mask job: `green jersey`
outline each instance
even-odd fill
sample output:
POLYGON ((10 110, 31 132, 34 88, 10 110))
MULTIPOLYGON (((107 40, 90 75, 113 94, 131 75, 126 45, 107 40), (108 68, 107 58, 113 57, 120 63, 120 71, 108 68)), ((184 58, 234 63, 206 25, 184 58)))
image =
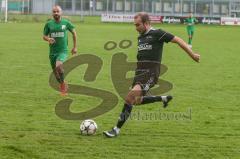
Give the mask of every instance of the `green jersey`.
POLYGON ((184 20, 185 24, 186 22, 188 26, 187 26, 190 30, 192 28, 193 30, 194 26, 194 25, 197 21, 197 19, 193 17, 192 18, 188 18, 184 20))
POLYGON ((54 21, 56 20, 49 20, 45 25, 43 33, 46 36, 50 36, 48 37, 53 38, 55 39, 55 43, 50 45, 49 44, 50 50, 50 54, 54 54, 67 53, 68 49, 68 36, 67 31, 71 31, 75 28, 74 27, 69 21, 65 19, 61 19, 61 21, 59 22, 54 21))

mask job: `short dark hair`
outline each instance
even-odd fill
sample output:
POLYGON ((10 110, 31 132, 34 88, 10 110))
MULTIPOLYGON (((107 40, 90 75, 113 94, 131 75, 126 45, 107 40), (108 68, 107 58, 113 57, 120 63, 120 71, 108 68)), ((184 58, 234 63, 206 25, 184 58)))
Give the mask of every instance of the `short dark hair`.
POLYGON ((141 19, 142 23, 146 23, 150 24, 150 18, 148 14, 149 13, 144 12, 141 12, 137 13, 134 17, 134 19, 137 19, 139 16, 141 19))

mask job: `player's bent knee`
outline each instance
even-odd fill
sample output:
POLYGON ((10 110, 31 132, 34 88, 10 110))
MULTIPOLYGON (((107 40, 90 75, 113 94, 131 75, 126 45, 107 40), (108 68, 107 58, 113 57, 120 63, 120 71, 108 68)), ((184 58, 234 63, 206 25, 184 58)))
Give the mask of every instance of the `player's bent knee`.
POLYGON ((133 91, 130 91, 127 96, 126 95, 125 101, 127 104, 134 105, 135 103, 135 96, 133 91))
POLYGON ((133 97, 128 95, 125 99, 125 103, 129 104, 130 105, 134 105, 135 103, 134 102, 134 98, 133 97))
POLYGON ((133 105, 137 105, 141 103, 142 96, 141 98, 141 96, 138 92, 132 91, 131 92, 130 91, 125 99, 125 102, 128 104, 133 105))

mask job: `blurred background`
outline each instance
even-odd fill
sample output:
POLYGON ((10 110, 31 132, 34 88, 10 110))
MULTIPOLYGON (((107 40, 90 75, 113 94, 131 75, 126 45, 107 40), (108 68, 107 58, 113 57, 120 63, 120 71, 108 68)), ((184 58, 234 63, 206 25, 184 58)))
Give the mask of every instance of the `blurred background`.
MULTIPOLYGON (((6 14, 10 15, 10 20, 17 20, 18 17, 11 18, 11 14, 32 15, 50 14, 53 6, 57 4, 61 6, 63 10, 65 15, 97 16, 103 14, 132 14, 143 11, 150 13, 153 15, 170 16, 181 16, 185 17, 189 15, 190 11, 195 17, 207 17, 211 18, 230 17, 240 17, 240 0, 0 0, 1 21, 4 21, 6 17, 6 14)), ((37 17, 34 18, 37 20, 37 17)))

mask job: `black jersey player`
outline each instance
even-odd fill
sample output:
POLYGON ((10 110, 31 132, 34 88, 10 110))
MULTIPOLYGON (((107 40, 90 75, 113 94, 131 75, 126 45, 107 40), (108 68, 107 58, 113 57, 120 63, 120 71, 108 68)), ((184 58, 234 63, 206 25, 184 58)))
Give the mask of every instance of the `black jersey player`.
POLYGON ((133 105, 140 105, 157 102, 162 102, 164 107, 168 106, 168 102, 172 99, 172 96, 147 96, 147 93, 151 87, 153 87, 158 81, 160 73, 160 67, 162 58, 163 44, 169 42, 178 44, 194 61, 199 62, 200 58, 199 54, 195 53, 189 48, 187 43, 180 38, 171 34, 160 29, 155 29, 151 27, 149 15, 143 12, 135 15, 134 20, 134 24, 137 30, 140 34, 138 38, 138 46, 137 63, 137 67, 135 71, 135 76, 133 81, 132 88, 127 95, 125 101, 124 106, 118 120, 116 126, 112 130, 103 132, 105 136, 110 137, 116 137, 119 133, 121 128, 126 121, 129 117, 131 113, 133 105))

